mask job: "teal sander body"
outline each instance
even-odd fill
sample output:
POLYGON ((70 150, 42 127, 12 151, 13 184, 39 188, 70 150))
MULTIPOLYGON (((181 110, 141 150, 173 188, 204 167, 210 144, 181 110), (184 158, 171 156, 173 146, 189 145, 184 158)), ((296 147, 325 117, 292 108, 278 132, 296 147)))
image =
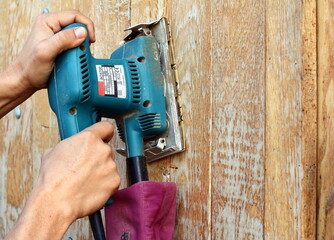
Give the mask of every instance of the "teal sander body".
MULTIPOLYGON (((126 144, 128 181, 130 185, 142 181, 148 180, 143 138, 149 138, 164 133, 167 129, 165 96, 163 76, 160 63, 158 44, 153 36, 141 36, 128 42, 112 53, 110 59, 95 59, 90 52, 89 40, 88 36, 82 45, 64 52, 56 60, 54 70, 50 78, 48 86, 48 93, 50 105, 57 117, 61 139, 67 138, 75 134, 101 120, 101 117, 112 118, 116 120, 119 134, 126 144)), ((89 217, 95 239, 105 239, 100 210, 89 217)), ((84 26, 80 24, 72 24, 63 29, 84 26)))
MULTIPOLYGON (((57 117, 61 139, 67 138, 100 121, 102 117, 115 119, 120 137, 125 142, 126 148, 116 150, 121 154, 126 156, 128 185, 148 180, 146 161, 152 161, 183 151, 184 147, 182 109, 180 105, 176 71, 173 57, 172 42, 166 18, 161 19, 150 23, 144 23, 133 26, 125 30, 132 32, 124 40, 124 44, 111 54, 110 59, 95 59, 90 52, 89 38, 87 37, 81 46, 65 51, 57 57, 53 72, 50 77, 48 85, 48 95, 50 105, 57 117)), ((100 210, 88 217, 89 218, 95 240, 106 240, 100 210)), ((68 26, 63 29, 85 26, 77 23, 68 26)))
MULTIPOLYGON (((122 46, 113 53, 110 59, 96 59, 91 55, 88 37, 81 46, 62 53, 56 60, 54 70, 49 81, 48 91, 50 106, 57 116, 61 139, 67 138, 96 123, 98 118, 103 117, 116 119, 117 124, 121 137, 126 143, 127 157, 144 156, 143 138, 157 135, 166 131, 166 115, 163 77, 159 60, 159 50, 154 37, 141 36, 122 46)), ((71 24, 68 28, 82 26, 79 24, 71 24)))

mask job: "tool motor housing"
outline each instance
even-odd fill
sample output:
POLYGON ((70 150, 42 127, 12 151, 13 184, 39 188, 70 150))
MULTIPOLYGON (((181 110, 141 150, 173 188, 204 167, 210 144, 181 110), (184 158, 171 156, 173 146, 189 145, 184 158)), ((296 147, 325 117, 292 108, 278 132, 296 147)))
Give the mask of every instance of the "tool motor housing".
MULTIPOLYGON (((50 106, 57 116, 61 140, 69 137, 94 124, 102 117, 116 119, 117 126, 121 137, 126 143, 127 157, 144 156, 143 143, 143 138, 163 134, 167 128, 163 77, 159 60, 159 50, 155 38, 151 36, 142 36, 128 42, 112 53, 110 59, 95 59, 90 52, 89 37, 78 47, 63 52, 56 60, 54 70, 49 80, 48 91, 50 106)), ((63 29, 83 26, 85 25, 75 23, 63 29)))

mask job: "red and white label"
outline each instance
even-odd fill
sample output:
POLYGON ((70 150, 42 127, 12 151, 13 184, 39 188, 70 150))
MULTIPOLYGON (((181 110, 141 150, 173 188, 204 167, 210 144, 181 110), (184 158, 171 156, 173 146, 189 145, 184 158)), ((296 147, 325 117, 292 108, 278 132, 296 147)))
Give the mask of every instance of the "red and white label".
POLYGON ((96 65, 96 68, 98 80, 98 94, 102 96, 108 96, 120 98, 126 98, 126 85, 124 69, 123 65, 96 65))

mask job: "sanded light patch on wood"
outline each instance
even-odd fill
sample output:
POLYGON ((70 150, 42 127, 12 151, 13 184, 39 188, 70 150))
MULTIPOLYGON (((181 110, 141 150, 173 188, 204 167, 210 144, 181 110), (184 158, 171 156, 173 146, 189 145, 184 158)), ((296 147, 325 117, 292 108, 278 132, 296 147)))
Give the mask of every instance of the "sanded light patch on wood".
POLYGON ((212 113, 211 102, 211 26, 211 1, 186 0, 188 1, 175 1, 171 2, 171 19, 170 19, 176 55, 176 64, 179 75, 185 132, 186 144, 187 151, 174 158, 173 163, 179 168, 175 171, 170 171, 173 173, 172 180, 176 182, 178 187, 177 202, 177 213, 178 215, 175 233, 175 239, 211 239, 211 161, 212 157, 211 152, 211 117, 212 113))
POLYGON ((261 239, 263 235, 264 199, 264 146, 265 112, 265 14, 264 1, 250 1, 246 3, 238 1, 229 1, 223 5, 220 1, 214 1, 212 11, 212 86, 208 83, 208 88, 212 87, 212 150, 213 155, 212 162, 212 239, 261 239))
POLYGON ((168 13, 168 9, 170 5, 170 0, 132 0, 131 3, 131 25, 135 25, 139 23, 144 23, 154 21, 164 16, 168 13))

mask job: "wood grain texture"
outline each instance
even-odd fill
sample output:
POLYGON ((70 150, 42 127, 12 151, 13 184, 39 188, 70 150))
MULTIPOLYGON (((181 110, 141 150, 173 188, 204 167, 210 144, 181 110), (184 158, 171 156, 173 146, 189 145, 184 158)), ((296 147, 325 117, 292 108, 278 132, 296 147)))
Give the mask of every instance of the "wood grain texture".
MULTIPOLYGON (((32 104, 31 99, 20 105, 23 113, 20 119, 15 118, 15 115, 12 113, 2 119, 2 124, 1 129, 3 134, 3 138, 1 146, 1 163, 3 167, 1 173, 2 189, 1 210, 5 214, 1 214, 1 231, 0 235, 3 239, 6 231, 12 227, 20 213, 27 197, 32 188, 32 171, 33 167, 32 150, 32 136, 31 132, 32 126, 32 111, 30 111, 32 104)), ((5 21, 4 25, 4 35, 8 37, 3 40, 5 53, 1 56, 4 56, 2 70, 18 55, 19 51, 22 47, 27 36, 25 29, 30 27, 30 10, 22 8, 18 8, 19 2, 10 2, 5 5, 7 8, 2 21, 5 21)))
POLYGON ((269 239, 301 239, 301 214, 302 189, 301 180, 303 176, 301 161, 302 153, 302 134, 301 130, 302 124, 301 80, 302 76, 302 31, 302 7, 300 1, 269 1, 267 4, 267 31, 266 42, 267 46, 266 59, 266 66, 267 70, 266 77, 266 155, 265 224, 265 237, 269 239))
POLYGON ((171 16, 170 20, 176 55, 176 64, 179 74, 181 94, 187 151, 179 156, 175 156, 172 163, 177 167, 177 171, 172 171, 171 179, 177 183, 178 188, 177 201, 178 206, 177 215, 178 213, 175 235, 175 239, 212 239, 211 202, 211 165, 212 161, 211 144, 212 115, 211 60, 211 1, 189 0, 185 1, 175 1, 171 2, 171 16))
POLYGON ((212 239, 261 239, 263 235, 264 199, 264 154, 265 112, 265 6, 264 1, 252 1, 244 2, 231 0, 223 4, 219 1, 214 1, 212 11, 212 82, 208 87, 212 87, 212 129, 211 133, 212 169, 211 179, 212 183, 212 239))
POLYGON ((266 171, 265 226, 265 237, 271 239, 315 239, 315 216, 316 202, 315 198, 316 174, 315 162, 316 156, 316 85, 316 30, 315 19, 316 3, 312 1, 268 1, 267 6, 267 33, 266 42, 267 46, 266 61, 267 73, 266 82, 267 86, 266 103, 266 171))
MULTIPOLYGON (((96 58, 108 58, 125 35, 123 29, 135 24, 155 20, 165 15, 169 20, 175 48, 176 67, 179 75, 187 151, 183 153, 149 164, 149 179, 159 181, 175 181, 177 185, 177 215, 174 239, 334 239, 333 225, 334 221, 334 177, 331 171, 334 160, 333 136, 334 92, 333 64, 334 42, 334 22, 332 15, 334 8, 334 0, 281 0, 239 1, 235 0, 217 1, 185 0, 181 1, 161 0, 55 0, 6 1, 2 0, 0 11, 0 70, 4 69, 18 54, 36 17, 47 7, 52 11, 76 8, 95 21, 97 42, 90 47, 96 58)), ((0 121, 0 236, 1 240, 16 221, 37 178, 43 151, 60 141, 56 119, 49 107, 45 90, 37 93, 22 105, 22 118, 16 119, 12 111, 0 121)), ((63 238, 92 239, 87 218, 74 222, 63 238)), ((124 157, 115 154, 122 181, 121 189, 126 186, 124 157)), ((114 148, 124 145, 116 136, 111 143, 114 148)))
POLYGON ((303 170, 302 185, 302 194, 301 231, 301 239, 316 239, 317 229, 317 161, 317 143, 318 139, 317 118, 318 111, 317 102, 317 75, 318 71, 317 66, 317 0, 309 0, 304 2, 302 10, 303 11, 302 24, 302 99, 302 166, 303 170))
POLYGON ((334 63, 333 59, 334 45, 334 29, 333 31, 334 21, 332 15, 334 8, 334 1, 330 0, 326 0, 324 1, 318 2, 318 82, 318 105, 319 111, 318 122, 319 120, 318 129, 319 140, 318 145, 318 229, 318 239, 334 239, 334 233, 333 225, 334 221, 334 200, 334 176, 332 171, 334 162, 334 150, 333 146, 334 126, 333 116, 334 112, 334 63))

